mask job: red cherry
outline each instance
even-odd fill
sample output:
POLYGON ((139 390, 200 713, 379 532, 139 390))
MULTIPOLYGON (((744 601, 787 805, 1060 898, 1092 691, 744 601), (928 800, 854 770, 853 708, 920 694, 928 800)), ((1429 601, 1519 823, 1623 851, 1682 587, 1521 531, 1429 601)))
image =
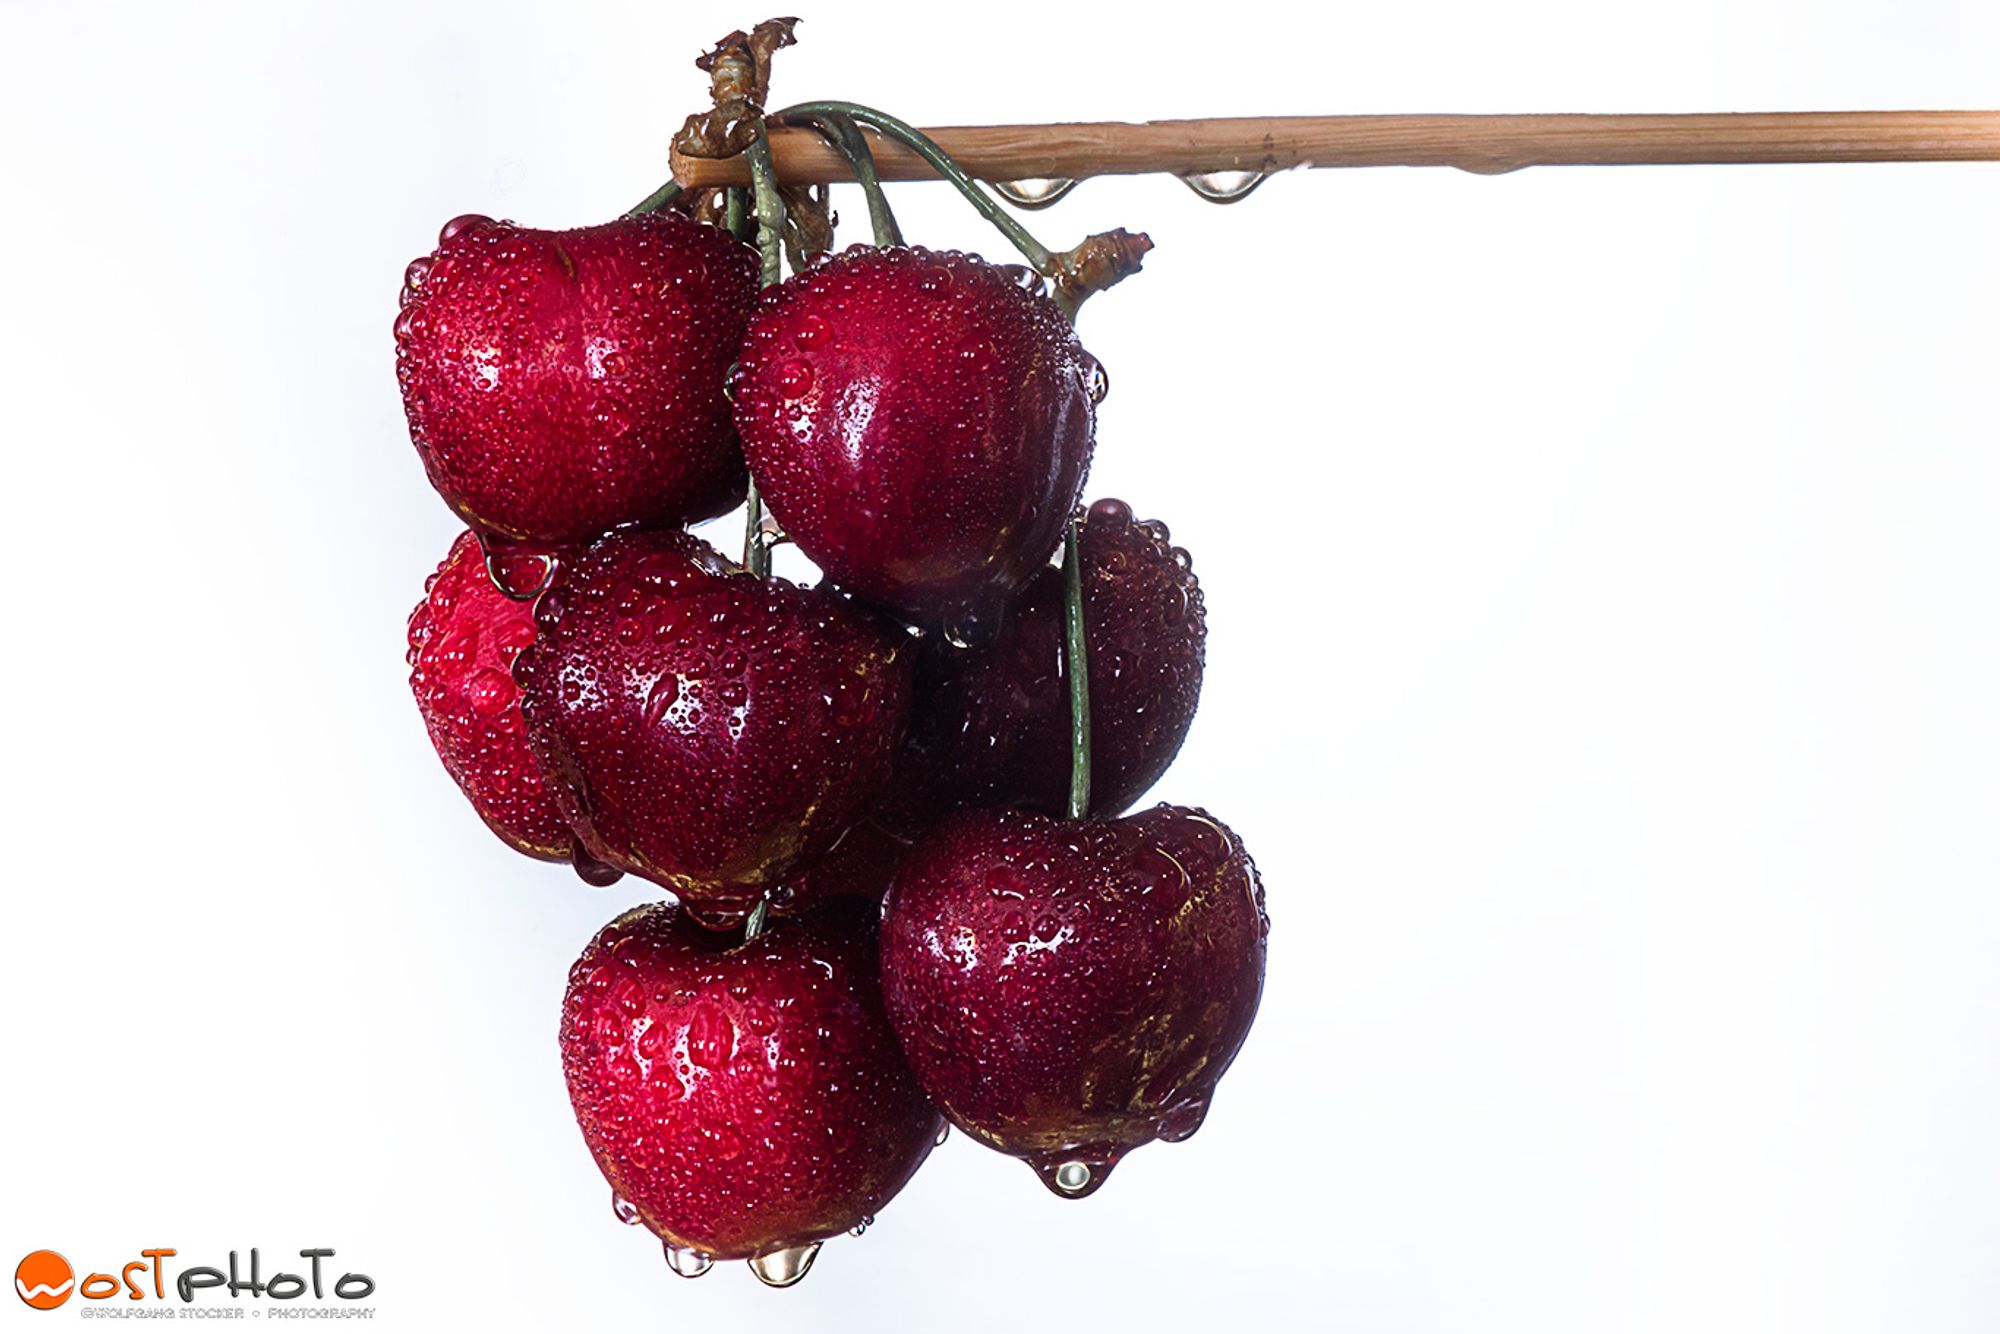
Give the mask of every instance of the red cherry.
MULTIPOLYGON (((504 841, 527 855, 548 860, 573 860, 577 842, 526 743, 519 693, 509 673, 517 656, 536 636, 530 603, 508 597, 495 585, 479 542, 471 532, 463 532, 426 586, 426 599, 412 611, 408 624, 410 684, 433 744, 447 770, 487 825, 504 841)), ((543 563, 554 558, 540 553, 512 553, 495 561, 497 572, 511 583, 524 579, 531 590, 543 576, 543 563)))
POLYGON ((905 632, 837 594, 737 572, 710 547, 682 531, 622 531, 586 550, 536 605, 541 637, 516 663, 530 743, 555 782, 557 803, 595 858, 672 889, 706 924, 725 926, 821 857, 881 794, 906 727, 914 642, 905 632))
POLYGON ((769 1283, 796 1278, 822 1239, 864 1225, 902 1188, 938 1139, 941 1122, 900 1054, 882 1009, 872 911, 851 899, 778 924, 747 943, 698 928, 670 904, 635 908, 603 929, 570 970, 560 1041, 568 1089, 584 1139, 611 1187, 619 1218, 646 1226, 663 1239, 676 1270, 692 1277, 717 1259, 748 1258, 769 1283))
MULTIPOLYGON (((917 703, 911 733, 882 819, 898 831, 919 832, 962 807, 1020 805, 1057 815, 1065 811, 1071 768, 1070 711, 1064 651, 1064 583, 1059 568, 1042 571, 1011 606, 1004 629, 989 646, 960 650, 933 640, 919 659, 917 703)), ((1116 815, 1151 788, 1176 757, 1196 710, 1203 672, 1206 626, 1204 600, 1187 552, 1171 545, 1165 524, 1134 521, 1130 508, 1118 500, 1099 500, 1083 519, 1080 541, 1092 717, 1092 815, 1116 815)))
POLYGON ((735 390, 736 420, 759 492, 791 539, 839 585, 970 639, 991 632, 1004 598, 1047 564, 1088 470, 1095 424, 1091 387, 1097 369, 1054 302, 977 257, 922 249, 854 247, 766 292, 742 352, 735 390))
POLYGON ((1077 823, 1019 811, 961 813, 919 842, 903 862, 884 909, 882 947, 884 990, 892 1025, 924 1087, 953 1123, 993 1147, 1028 1161, 1051 1189, 1066 1197, 1091 1193, 1127 1151, 1156 1139, 1180 1140, 1197 1130, 1217 1082, 1241 1047, 1261 993, 1268 929, 1261 883, 1250 858, 1232 832, 1201 810, 1163 805, 1123 819, 1077 823))
POLYGON ((533 230, 470 215, 446 224, 437 252, 409 266, 396 328, 398 374, 413 440, 437 491, 469 525, 496 536, 546 542, 584 541, 619 525, 688 523, 726 512, 743 496, 744 472, 723 389, 725 369, 736 355, 756 295, 757 255, 721 231, 676 215, 648 214, 570 231, 533 230))

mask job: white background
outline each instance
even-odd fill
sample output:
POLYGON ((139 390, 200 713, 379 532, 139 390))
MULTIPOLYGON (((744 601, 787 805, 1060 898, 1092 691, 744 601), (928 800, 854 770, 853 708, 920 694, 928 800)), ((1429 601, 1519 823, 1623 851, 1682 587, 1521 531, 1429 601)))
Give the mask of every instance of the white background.
MULTIPOLYGON (((606 892, 510 854, 475 821, 431 754, 404 682, 403 620, 454 531, 406 440, 388 333, 403 265, 464 210, 558 227, 607 219, 663 178, 668 135, 705 94, 690 58, 759 11, 702 4, 3 4, 0 40, 5 712, 1 1263, 46 1245, 93 1269, 175 1245, 184 1265, 325 1244, 375 1279, 384 1329, 1144 1329, 1989 1331, 2000 1321, 2000 401, 2000 165, 1294 173, 1221 210, 1163 178, 1090 183, 1032 226, 1055 242, 1123 223, 1157 239, 1144 275, 1090 306, 1081 332, 1111 371, 1092 488, 1170 522, 1208 589, 1212 638, 1202 716, 1158 796, 1206 804, 1242 832, 1264 869, 1275 924, 1262 1017, 1197 1139, 1141 1151, 1088 1203, 1056 1201, 1020 1166, 954 1137, 863 1239, 833 1241, 801 1288, 766 1293, 737 1265, 682 1283, 643 1232, 620 1227, 569 1116, 554 1043, 565 966, 598 925, 647 892, 631 879, 606 892)), ((1338 111, 1721 110, 2000 106, 2000 13, 1987 0, 1538 2, 1161 11, 1132 34, 1082 5, 809 7, 775 97, 852 96, 926 123, 1338 111)), ((1001 243, 939 186, 896 192, 912 236, 1001 254, 1001 243)))

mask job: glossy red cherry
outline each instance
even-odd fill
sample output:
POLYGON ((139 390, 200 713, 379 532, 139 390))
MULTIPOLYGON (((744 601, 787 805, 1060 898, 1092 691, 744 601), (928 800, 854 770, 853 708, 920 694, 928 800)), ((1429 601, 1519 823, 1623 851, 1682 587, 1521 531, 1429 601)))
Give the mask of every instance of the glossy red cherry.
POLYGON ((530 743, 554 783, 559 807, 595 858, 670 888, 706 923, 725 926, 823 855, 881 794, 906 727, 914 642, 906 632, 837 594, 737 572, 707 544, 678 530, 616 533, 584 551, 536 605, 540 636, 515 664, 530 743))
MULTIPOLYGON (((962 650, 932 639, 919 661, 917 707, 884 820, 901 831, 918 832, 962 807, 1022 805, 1054 815, 1065 812, 1071 769, 1070 709, 1064 651, 1065 607, 1063 574, 1053 566, 1038 574, 1011 607, 1001 633, 989 645, 962 650)), ((1203 672, 1206 631, 1204 600, 1186 551, 1171 545, 1165 524, 1136 521, 1124 502, 1103 499, 1090 508, 1079 531, 1092 722, 1092 815, 1119 814, 1152 787, 1176 757, 1196 711, 1203 672)))
POLYGON ((1123 819, 1073 823, 1026 812, 971 812, 954 817, 910 850, 887 899, 881 933, 884 989, 892 1025, 924 1087, 953 1123, 994 1148, 1026 1160, 1056 1194, 1079 1197, 1096 1189, 1126 1152, 1155 1139, 1180 1140, 1194 1133, 1255 1015, 1262 986, 1268 929, 1261 883, 1250 857, 1231 831, 1201 810, 1163 805, 1123 819))
POLYGON ((617 1215, 662 1237, 676 1272, 696 1276, 717 1259, 750 1258, 761 1279, 782 1284, 800 1276, 821 1240, 865 1224, 902 1188, 938 1139, 941 1122, 898 1050, 881 1005, 873 911, 860 901, 844 900, 780 923, 747 943, 694 926, 671 904, 637 907, 603 929, 572 967, 560 1030, 568 1092, 586 1143, 612 1188, 617 1215))
POLYGON ((723 385, 757 295, 757 254, 717 229, 675 215, 648 214, 570 231, 534 230, 470 215, 447 224, 435 253, 410 265, 396 324, 397 368, 412 437, 434 487, 469 525, 494 536, 537 542, 587 541, 618 525, 687 523, 724 513, 742 499, 745 478, 723 385))
POLYGON ((482 548, 472 532, 463 532, 426 585, 426 599, 412 611, 408 627, 410 684, 433 744, 446 769, 491 830, 516 850, 544 860, 575 860, 578 846, 525 739, 519 692, 509 673, 516 658, 536 637, 530 602, 504 594, 493 580, 496 574, 518 592, 532 593, 547 576, 549 556, 517 551, 497 560, 491 575, 482 548))
POLYGON ((1100 373, 1053 301, 1017 281, 1016 274, 975 257, 920 249, 854 247, 768 291, 752 323, 735 382, 736 420, 759 492, 790 538, 839 586, 896 608, 915 621, 948 625, 968 640, 989 634, 1005 598, 1047 564, 1087 474, 1094 432, 1093 385, 1100 373))

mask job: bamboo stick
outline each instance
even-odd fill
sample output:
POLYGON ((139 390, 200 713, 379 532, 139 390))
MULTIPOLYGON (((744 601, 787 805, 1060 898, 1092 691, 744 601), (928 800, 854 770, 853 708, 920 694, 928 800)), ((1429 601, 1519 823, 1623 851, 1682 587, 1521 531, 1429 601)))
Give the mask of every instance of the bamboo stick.
MULTIPOLYGON (((1297 167, 1446 166, 1483 174, 1541 165, 1602 165, 2000 160, 2000 110, 1688 114, 1354 115, 957 127, 925 131, 975 178, 990 181, 1041 179, 1071 180, 1108 174, 1267 172, 1297 167)), ((808 128, 774 128, 769 138, 779 181, 788 185, 853 180, 847 160, 808 128)), ((676 148, 671 159, 675 179, 690 189, 749 183, 749 165, 740 157, 716 160, 683 156, 676 148)), ((916 154, 869 133, 881 178, 894 181, 936 178, 916 154)))

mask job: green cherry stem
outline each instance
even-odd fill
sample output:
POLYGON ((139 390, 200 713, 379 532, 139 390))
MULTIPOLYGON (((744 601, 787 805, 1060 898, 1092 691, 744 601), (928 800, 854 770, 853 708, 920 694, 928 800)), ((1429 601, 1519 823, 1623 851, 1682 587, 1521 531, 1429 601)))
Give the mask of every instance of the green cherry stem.
POLYGON ((1087 819, 1090 807, 1091 773, 1091 729, 1088 672, 1088 649, 1083 607, 1081 564, 1078 522, 1073 515, 1066 528, 1063 557, 1065 600, 1065 669, 1068 681, 1071 712, 1072 771, 1067 807, 1069 819, 1087 819))
POLYGON ((828 101, 797 104, 776 113, 777 118, 815 119, 828 114, 842 115, 869 127, 916 153, 956 189, 1019 250, 1037 272, 1054 277, 1054 260, 1050 252, 930 138, 908 123, 881 111, 852 102, 828 101))
MULTIPOLYGON (((760 123, 746 154, 751 167, 762 284, 766 289, 782 281, 782 236, 785 210, 778 193, 766 130, 760 123)), ((771 552, 762 532, 764 509, 753 479, 747 487, 743 567, 758 579, 770 576, 771 552)))
POLYGON ((628 211, 628 216, 656 212, 667 207, 680 197, 684 191, 678 182, 670 179, 637 205, 628 211))
POLYGON ((757 225, 757 243, 762 259, 762 285, 766 287, 778 284, 782 279, 782 253, 781 240, 786 211, 779 195, 766 129, 760 124, 746 152, 752 175, 755 218, 757 225))
POLYGON ((746 231, 748 219, 748 193, 743 187, 729 187, 725 193, 724 229, 739 240, 747 240, 746 231))
POLYGON ((870 146, 853 119, 844 113, 829 113, 800 115, 797 119, 811 125, 847 159, 867 202, 874 242, 878 247, 902 246, 903 238, 884 191, 870 146))

